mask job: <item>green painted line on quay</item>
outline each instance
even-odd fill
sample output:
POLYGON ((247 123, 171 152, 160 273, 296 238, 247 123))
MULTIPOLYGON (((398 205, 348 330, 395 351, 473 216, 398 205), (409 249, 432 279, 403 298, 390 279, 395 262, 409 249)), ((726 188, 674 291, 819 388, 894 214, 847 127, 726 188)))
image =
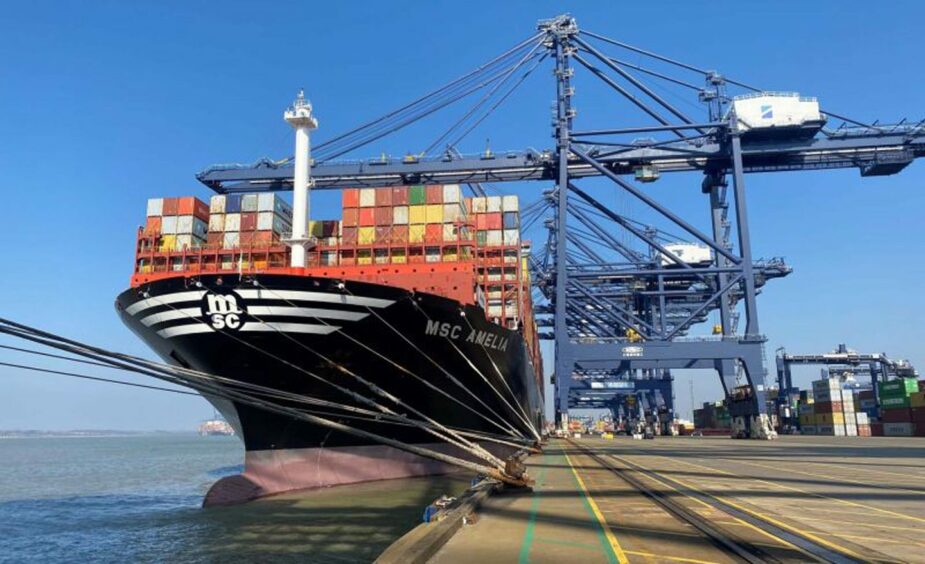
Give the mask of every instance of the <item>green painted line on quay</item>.
MULTIPOLYGON (((544 483, 547 467, 545 463, 537 478, 530 510, 527 527, 525 531, 518 560, 520 564, 528 564, 530 552, 534 540, 537 517, 540 500, 540 494, 538 490, 544 483)), ((544 454, 542 460, 545 462, 547 455, 544 454)))

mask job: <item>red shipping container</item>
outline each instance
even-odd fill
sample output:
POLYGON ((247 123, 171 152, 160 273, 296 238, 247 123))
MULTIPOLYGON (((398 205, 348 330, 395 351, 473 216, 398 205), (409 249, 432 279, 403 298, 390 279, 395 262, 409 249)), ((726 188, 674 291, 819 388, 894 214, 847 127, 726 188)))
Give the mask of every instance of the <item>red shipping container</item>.
MULTIPOLYGON (((239 238, 239 243, 240 247, 249 247, 255 244, 255 231, 241 231, 239 238)), ((243 217, 242 222, 243 224, 243 217)))
POLYGON ((375 195, 375 204, 377 207, 392 206, 392 190, 388 188, 384 188, 382 189, 377 189, 375 195))
POLYGON ((478 214, 475 216, 476 220, 476 229, 480 231, 488 230, 488 214, 478 214))
POLYGON ((147 217, 144 232, 145 235, 156 235, 160 234, 161 228, 161 217, 147 217))
POLYGON ((427 224, 425 228, 425 242, 441 242, 443 239, 443 224, 427 224))
POLYGON ((346 209, 349 208, 359 208, 359 189, 344 189, 342 192, 342 208, 346 209))
POLYGON ((925 436, 925 423, 915 423, 914 426, 914 436, 921 437, 925 436))
POLYGON ((925 391, 925 380, 919 380, 918 383, 918 387, 919 391, 925 391))
MULTIPOLYGON (((257 220, 258 216, 257 212, 250 212, 246 213, 241 213, 241 224, 240 226, 241 232, 245 232, 252 231, 256 230, 257 224, 257 220)), ((242 239, 242 245, 243 243, 243 237, 242 239)))
POLYGON ((384 244, 390 242, 390 234, 391 228, 387 226, 377 226, 375 229, 375 243, 380 243, 384 244))
POLYGON ((359 208, 359 226, 375 226, 375 208, 359 208))
POLYGON ((874 394, 873 390, 863 390, 858 392, 858 399, 874 399, 874 394))
POLYGON ((224 233, 222 232, 208 232, 207 235, 207 246, 210 248, 219 248, 223 245, 224 233))
POLYGON ((425 200, 427 204, 443 204, 443 189, 442 185, 428 185, 425 189, 425 200))
POLYGON ((907 408, 903 408, 901 409, 880 409, 880 415, 881 421, 885 423, 905 423, 912 422, 912 410, 907 408))
POLYGON ((835 402, 814 402, 814 413, 820 414, 823 413, 840 413, 844 411, 843 402, 839 401, 835 402))
POLYGON ((408 205, 409 201, 409 195, 407 187, 397 187, 391 189, 391 202, 393 206, 399 206, 408 205))
POLYGON ((277 234, 272 231, 256 231, 254 234, 254 241, 255 245, 264 246, 269 246, 276 242, 277 234))
POLYGON ((406 225, 394 225, 391 227, 390 238, 390 242, 394 244, 404 244, 408 243, 409 231, 409 227, 406 225))
POLYGON ((355 227, 358 225, 359 217, 359 213, 357 208, 344 208, 343 213, 342 220, 345 227, 355 227))
MULTIPOLYGON (((375 207, 375 224, 378 226, 383 226, 392 224, 393 216, 393 211, 391 207, 375 207)), ((377 194, 380 192, 386 192, 386 190, 377 190, 377 194)))
POLYGON ((173 216, 177 215, 178 205, 178 198, 163 198, 162 216, 173 216))
POLYGON ((486 214, 487 230, 499 230, 503 229, 503 213, 490 213, 486 214))
POLYGON ((871 432, 871 436, 879 437, 883 436, 883 424, 878 422, 872 422, 870 425, 871 432))
POLYGON ((356 227, 349 227, 345 226, 342 231, 342 240, 344 244, 354 245, 357 243, 358 231, 356 227))
POLYGON ((917 424, 925 424, 925 407, 920 407, 911 409, 912 415, 912 421, 917 424))

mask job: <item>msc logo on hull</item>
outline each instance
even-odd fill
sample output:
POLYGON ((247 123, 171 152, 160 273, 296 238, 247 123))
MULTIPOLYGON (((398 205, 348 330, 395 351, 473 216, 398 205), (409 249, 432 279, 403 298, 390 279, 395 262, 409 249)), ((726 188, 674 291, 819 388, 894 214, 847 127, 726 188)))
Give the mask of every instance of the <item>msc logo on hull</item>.
POLYGON ((204 296, 202 303, 202 311, 204 317, 213 329, 220 330, 229 329, 235 331, 240 329, 245 320, 246 313, 241 298, 234 293, 220 294, 209 293, 204 296))

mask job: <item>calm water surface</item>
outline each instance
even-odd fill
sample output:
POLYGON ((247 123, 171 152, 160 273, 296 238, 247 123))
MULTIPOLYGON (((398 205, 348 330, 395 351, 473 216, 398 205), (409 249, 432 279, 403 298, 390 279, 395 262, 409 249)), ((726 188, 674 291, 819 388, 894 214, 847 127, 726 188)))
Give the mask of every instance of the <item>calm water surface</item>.
POLYGON ((127 437, 2 439, 0 445, 0 562, 58 561, 131 562, 367 562, 373 560, 388 544, 418 523, 424 506, 443 493, 456 494, 466 488, 467 480, 463 476, 389 481, 283 495, 239 506, 203 509, 200 502, 211 484, 221 477, 242 471, 243 449, 237 439, 229 437, 200 437, 193 435, 146 435, 127 437))

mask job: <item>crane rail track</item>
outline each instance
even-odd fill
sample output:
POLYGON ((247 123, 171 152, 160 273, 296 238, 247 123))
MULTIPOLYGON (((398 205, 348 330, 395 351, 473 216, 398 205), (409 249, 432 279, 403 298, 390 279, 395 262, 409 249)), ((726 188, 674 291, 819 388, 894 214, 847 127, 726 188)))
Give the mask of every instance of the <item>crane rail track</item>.
POLYGON ((829 562, 839 564, 867 562, 870 561, 846 549, 839 550, 819 542, 795 530, 781 526, 742 508, 734 506, 712 495, 692 489, 672 479, 620 457, 610 454, 605 455, 567 438, 569 444, 579 449, 605 469, 609 471, 651 500, 668 513, 683 522, 692 526, 720 549, 742 562, 755 563, 782 562, 760 546, 740 540, 720 526, 710 522, 666 493, 647 485, 638 475, 643 475, 654 482, 668 487, 746 523, 752 527, 791 546, 808 557, 807 561, 829 562), (630 470, 616 466, 611 460, 618 461, 630 470))

